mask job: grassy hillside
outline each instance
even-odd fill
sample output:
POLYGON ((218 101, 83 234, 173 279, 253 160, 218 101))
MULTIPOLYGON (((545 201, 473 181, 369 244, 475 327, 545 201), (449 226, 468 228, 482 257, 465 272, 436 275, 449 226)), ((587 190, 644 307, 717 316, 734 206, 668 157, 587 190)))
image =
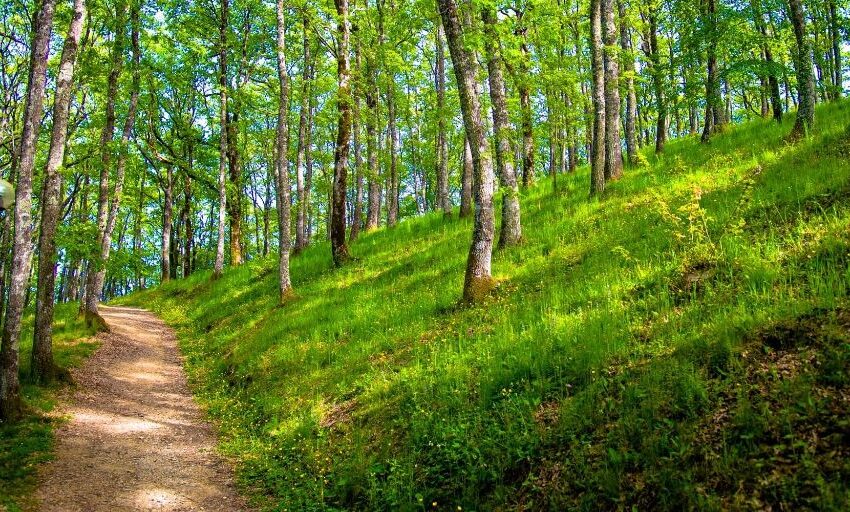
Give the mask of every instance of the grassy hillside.
MULTIPOLYGON (((56 394, 66 382, 47 387, 37 386, 28 381, 32 344, 33 314, 30 310, 25 316, 21 338, 21 351, 20 355, 22 386, 25 408, 25 417, 14 425, 0 425, 0 511, 16 512, 29 503, 29 493, 34 489, 37 464, 52 457, 53 441, 53 431, 61 419, 49 414, 54 407, 56 394)), ((64 370, 77 366, 98 346, 92 337, 94 333, 77 314, 79 306, 76 302, 56 305, 53 329, 54 356, 56 364, 64 370)))
POLYGON ((131 296, 122 302, 154 309, 179 330, 191 378, 202 402, 221 426, 223 450, 238 459, 242 480, 276 510, 389 509, 393 510, 640 509, 805 507, 844 510, 850 503, 850 317, 848 290, 850 268, 850 102, 819 109, 818 128, 812 137, 792 146, 783 141, 793 119, 780 126, 764 120, 732 128, 707 146, 693 139, 674 141, 660 158, 647 153, 648 166, 631 170, 599 200, 589 200, 587 169, 562 179, 557 193, 545 182, 523 193, 524 245, 496 253, 493 267, 500 286, 485 303, 471 308, 458 304, 472 223, 433 215, 364 236, 350 248, 358 260, 340 271, 332 268, 328 246, 319 244, 292 260, 297 298, 277 308, 275 260, 253 261, 212 282, 207 272, 131 296))

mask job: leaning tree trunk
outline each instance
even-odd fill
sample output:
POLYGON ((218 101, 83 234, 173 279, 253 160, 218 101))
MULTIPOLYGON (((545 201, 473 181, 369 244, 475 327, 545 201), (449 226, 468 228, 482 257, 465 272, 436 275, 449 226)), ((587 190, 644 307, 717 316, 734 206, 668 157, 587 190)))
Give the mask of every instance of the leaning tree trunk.
POLYGON ((21 412, 18 360, 21 326, 30 273, 32 252, 32 238, 31 205, 32 179, 36 148, 39 133, 45 88, 47 63, 49 55, 49 43, 55 6, 55 0, 43 0, 36 16, 23 125, 21 140, 14 220, 15 231, 8 300, 0 350, 0 421, 9 421, 17 419, 21 412))
POLYGON ((437 140, 436 144, 437 164, 436 172, 437 178, 437 207, 442 210, 445 216, 450 216, 452 207, 449 195, 448 150, 447 124, 446 117, 446 81, 444 36, 442 22, 438 18, 435 22, 436 28, 436 64, 435 68, 436 72, 435 82, 437 95, 437 140))
POLYGON ((511 157, 510 130, 500 47, 495 27, 496 23, 496 14, 491 8, 485 7, 481 13, 485 26, 486 48, 488 63, 489 84, 492 107, 493 124, 496 141, 495 146, 496 163, 503 191, 502 220, 499 242, 499 248, 519 244, 522 235, 519 196, 517 180, 511 157))
POLYGON ((333 180, 332 198, 331 240, 332 254, 335 265, 340 266, 351 258, 346 243, 346 202, 348 163, 350 148, 352 121, 351 75, 350 66, 350 39, 349 0, 334 0, 338 17, 337 52, 338 86, 338 104, 339 116, 337 137, 334 157, 335 161, 333 180))
POLYGON ((814 123, 815 93, 814 81, 812 69, 812 51, 806 34, 805 13, 801 0, 789 0, 790 14, 791 21, 794 31, 797 48, 795 61, 798 89, 798 110, 794 126, 790 135, 791 139, 798 139, 803 137, 812 127, 814 123))
POLYGON ((59 170, 64 158, 75 63, 85 15, 85 0, 75 0, 73 15, 61 56, 54 100, 52 135, 46 168, 41 200, 42 214, 39 235, 39 254, 37 290, 33 346, 30 371, 33 381, 40 383, 52 382, 57 375, 52 350, 52 326, 54 307, 56 268, 56 244, 55 240, 61 206, 61 187, 62 177, 59 170))
POLYGON ((455 0, 438 0, 457 82, 465 128, 473 157, 474 167, 473 189, 476 206, 474 227, 465 276, 463 296, 465 301, 474 302, 479 300, 493 288, 494 284, 491 274, 491 262, 495 224, 493 208, 493 196, 494 178, 489 143, 486 136, 476 78, 476 61, 467 48, 455 0))
POLYGON ((636 165, 638 161, 638 146, 636 134, 637 100, 634 76, 635 68, 631 33, 629 28, 625 0, 619 0, 618 5, 620 24, 620 45, 624 56, 623 67, 626 83, 625 138, 627 158, 631 165, 636 165))
POLYGON ((219 31, 219 74, 218 79, 219 83, 220 109, 219 116, 220 126, 219 149, 219 165, 218 188, 219 196, 218 219, 216 254, 213 277, 218 279, 223 275, 225 242, 225 226, 227 210, 227 188, 226 184, 228 160, 227 119, 227 105, 228 101, 227 86, 227 34, 229 7, 228 0, 221 0, 221 7, 219 31))
POLYGON ((288 110, 289 80, 286 67, 285 46, 285 13, 284 0, 277 0, 277 66, 280 85, 279 94, 278 123, 276 135, 276 155, 278 224, 279 244, 279 300, 282 304, 292 293, 289 263, 291 246, 290 225, 290 187, 288 149, 288 124, 287 120, 288 110))
POLYGON ((606 129, 605 118, 605 92, 602 38, 602 21, 601 0, 591 0, 590 7, 590 35, 592 82, 593 119, 590 161, 591 165, 591 182, 590 191, 591 195, 597 195, 603 193, 605 186, 605 133, 606 129))
POLYGON ((622 152, 620 138, 620 114, 621 102, 619 86, 619 48, 617 38, 618 34, 615 19, 615 7, 614 0, 602 0, 602 10, 604 30, 604 60, 605 114, 605 169, 604 173, 606 179, 619 179, 623 173, 622 152))
POLYGON ((88 324, 102 324, 98 312, 98 304, 101 297, 103 285, 103 275, 100 271, 105 267, 106 262, 103 258, 103 246, 108 243, 105 236, 109 218, 109 179, 112 166, 112 144, 116 120, 115 105, 118 93, 118 82, 123 68, 124 52, 125 13, 126 5, 120 2, 117 6, 117 13, 115 27, 115 37, 112 53, 112 60, 110 72, 107 79, 107 89, 105 111, 105 119, 100 141, 101 158, 98 197, 97 225, 98 239, 98 254, 89 261, 86 277, 84 312, 88 324))

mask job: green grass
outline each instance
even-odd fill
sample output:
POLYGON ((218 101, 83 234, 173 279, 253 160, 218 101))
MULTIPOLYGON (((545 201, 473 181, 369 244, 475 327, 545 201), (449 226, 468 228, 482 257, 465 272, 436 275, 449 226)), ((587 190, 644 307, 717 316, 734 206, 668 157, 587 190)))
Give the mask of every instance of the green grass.
POLYGON ((274 259, 251 261, 214 282, 206 272, 125 298, 122 302, 154 309, 179 331, 193 387, 220 428, 222 450, 239 461, 239 479, 271 510, 326 510, 705 509, 793 508, 846 509, 850 501, 850 431, 846 410, 850 364, 848 284, 850 268, 850 102, 819 108, 817 131, 794 146, 783 142, 793 118, 780 126, 764 120, 733 127, 706 146, 691 138, 671 142, 666 152, 612 184, 602 199, 588 199, 587 168, 562 179, 557 194, 544 182, 522 194, 525 243, 494 255, 497 292, 477 307, 458 306, 472 223, 431 215, 363 236, 350 248, 357 261, 340 270, 332 268, 329 248, 321 243, 292 260, 296 299, 278 308, 274 259))
MULTIPOLYGON (((12 425, 0 425, 0 510, 17 511, 29 504, 29 496, 34 488, 37 464, 51 459, 53 446, 53 431, 62 419, 50 414, 54 407, 56 395, 62 384, 45 387, 33 385, 27 379, 31 352, 33 316, 31 312, 25 317, 21 338, 21 359, 22 393, 24 398, 25 414, 22 420, 12 425)), ((70 303, 56 305, 53 334, 54 354, 57 365, 65 369, 79 365, 97 346, 92 338, 93 334, 77 316, 78 304, 70 303)))

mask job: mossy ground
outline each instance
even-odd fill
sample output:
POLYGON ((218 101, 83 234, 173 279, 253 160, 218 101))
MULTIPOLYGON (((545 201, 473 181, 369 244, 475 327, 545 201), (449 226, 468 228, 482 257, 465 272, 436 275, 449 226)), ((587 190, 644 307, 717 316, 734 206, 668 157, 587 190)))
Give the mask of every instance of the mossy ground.
MULTIPOLYGON (((28 378, 32 339, 33 316, 31 312, 25 316, 21 337, 21 374, 25 413, 23 420, 11 425, 0 424, 0 510, 16 511, 26 504, 34 485, 37 465, 51 458, 53 444, 53 430, 62 419, 50 414, 54 407, 56 394, 67 382, 61 382, 48 386, 37 386, 29 382, 28 378)), ((97 346, 92 337, 94 333, 78 315, 79 305, 74 303, 57 305, 53 330, 54 356, 61 374, 66 374, 68 369, 79 365, 97 346)))
POLYGON ((213 281, 206 272, 125 298, 120 302, 152 308, 179 330, 191 379, 204 405, 220 425, 222 449, 239 460, 239 478, 274 510, 687 509, 846 509, 850 503, 850 470, 848 290, 850 272, 850 102, 820 107, 813 135, 792 145, 785 142, 794 116, 781 125, 765 120, 734 126, 705 146, 694 137, 671 142, 663 155, 646 154, 647 166, 631 168, 598 199, 588 199, 588 169, 560 178, 556 194, 548 181, 522 193, 524 243, 494 254, 495 291, 474 307, 459 302, 471 227, 469 220, 447 220, 438 213, 362 236, 351 247, 353 262, 335 270, 328 245, 319 243, 292 260, 296 298, 278 307, 275 259, 252 261, 213 281))

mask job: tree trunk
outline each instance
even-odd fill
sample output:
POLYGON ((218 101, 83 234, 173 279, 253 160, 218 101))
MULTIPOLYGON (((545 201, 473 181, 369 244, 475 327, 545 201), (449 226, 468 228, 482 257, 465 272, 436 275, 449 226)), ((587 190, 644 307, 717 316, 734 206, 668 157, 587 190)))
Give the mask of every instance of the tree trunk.
POLYGON ((702 137, 702 142, 709 142, 712 135, 722 129, 726 116, 721 113, 722 104, 721 87, 717 71, 717 50, 718 40, 717 13, 716 0, 706 0, 706 14, 708 30, 706 98, 706 112, 702 137))
POLYGON ((622 152, 620 138, 620 115, 621 101, 619 87, 619 56, 618 33, 615 18, 615 5, 614 0, 602 0, 601 8, 603 17, 604 41, 604 60, 605 112, 605 178, 609 180, 622 178, 623 170, 622 152))
POLYGON ((59 171, 63 161, 68 130, 68 122, 75 63, 85 15, 85 0, 75 0, 71 23, 64 44, 57 78, 53 114, 52 136, 46 168, 41 201, 42 212, 39 236, 39 256, 36 306, 31 367, 31 378, 38 383, 52 382, 57 375, 52 350, 52 327, 54 304, 56 269, 56 244, 55 240, 60 212, 60 193, 62 177, 59 171))
POLYGON ((229 8, 228 0, 221 0, 219 34, 219 85, 220 104, 219 170, 218 182, 219 194, 218 224, 216 254, 213 277, 220 278, 223 273, 224 262, 225 228, 227 209, 227 186, 226 181, 228 160, 227 107, 228 98, 227 87, 227 39, 229 8))
POLYGON ((833 74, 834 74, 833 81, 833 99, 837 100, 841 98, 843 94, 843 72, 841 60, 841 51, 842 41, 836 0, 830 0, 828 3, 829 29, 832 46, 833 74))
POLYGON ((289 263, 291 246, 290 221, 290 187, 288 149, 288 109, 289 79, 286 67, 285 44, 285 28, 286 30, 284 0, 277 0, 277 66, 280 85, 276 147, 277 196, 279 247, 279 300, 282 305, 292 293, 289 263))
POLYGON ((801 0, 789 0, 790 16, 797 45, 795 63, 798 88, 798 110, 794 126, 790 135, 791 139, 803 138, 814 125, 815 91, 812 69, 812 51, 806 34, 805 13, 801 0))
POLYGON ((667 106, 664 91, 664 75, 661 66, 661 58, 658 43, 658 14, 651 10, 645 15, 647 26, 647 33, 644 37, 644 52, 648 58, 656 106, 657 121, 656 119, 655 148, 656 153, 663 152, 667 137, 667 106))
POLYGON ((374 57, 367 57, 366 74, 366 85, 365 98, 367 110, 366 128, 367 136, 367 156, 368 174, 367 178, 368 200, 366 230, 370 231, 379 228, 380 216, 381 194, 378 139, 378 116, 379 112, 378 99, 378 90, 375 75, 377 71, 374 61, 374 57))
POLYGON ((172 235, 173 189, 174 178, 173 175, 173 167, 169 165, 166 171, 166 177, 164 185, 163 213, 162 228, 161 251, 161 282, 169 281, 172 275, 171 270, 172 235))
POLYGON ((390 156, 390 170, 387 182, 387 227, 393 227, 398 223, 399 207, 399 139, 397 123, 397 115, 394 78, 390 75, 390 84, 387 90, 387 97, 388 119, 387 134, 390 156))
MULTIPOLYGON (((363 221, 363 207, 364 191, 361 134, 361 114, 360 91, 359 89, 353 99, 353 110, 354 114, 353 127, 354 164, 355 174, 355 192, 349 239, 352 242, 358 238, 363 221)), ((362 68, 362 62, 359 42, 357 42, 355 52, 355 67, 359 73, 362 68)))
POLYGON ((590 36, 592 79, 593 120, 591 151, 590 159, 591 167, 591 182, 590 191, 591 195, 597 195, 603 193, 605 186, 605 156, 606 108, 604 65, 602 33, 602 0, 591 0, 590 7, 590 36))
POLYGON ((126 6, 122 1, 116 6, 117 12, 115 27, 115 37, 112 53, 111 69, 107 79, 107 90, 105 110, 105 120, 100 140, 101 160, 98 199, 97 225, 99 254, 89 263, 86 278, 85 301, 84 307, 87 324, 100 323, 98 312, 98 304, 102 293, 104 276, 101 272, 106 263, 104 256, 104 247, 111 242, 106 240, 106 232, 109 219, 109 178, 112 165, 112 144, 116 119, 115 110, 115 104, 118 93, 118 81, 123 68, 126 6))
POLYGON ((463 298, 468 302, 478 301, 495 286, 491 274, 491 263, 495 224, 493 208, 493 194, 494 178, 489 143, 486 136, 476 78, 476 61, 467 49, 457 7, 455 0, 438 0, 457 82, 465 129, 474 161, 474 194, 476 206, 474 227, 465 276, 463 298))
POLYGON ((464 136, 464 143, 463 168, 461 178, 461 196, 459 218, 465 218, 472 214, 473 210, 472 202, 473 191, 472 193, 473 183, 473 171, 474 165, 472 152, 468 138, 464 136))
POLYGON ((618 0, 618 5, 620 24, 620 45, 624 56, 623 67, 626 84, 626 101, 625 138, 627 158, 631 165, 636 165, 638 161, 638 145, 636 133, 637 103, 636 91, 634 78, 635 68, 631 33, 629 29, 625 0, 618 0))
POLYGON ((336 266, 341 266, 351 258, 346 243, 346 205, 347 179, 352 121, 352 109, 350 59, 350 35, 349 0, 334 0, 338 17, 337 52, 338 86, 338 107, 339 113, 338 130, 334 156, 335 165, 334 169, 332 195, 331 243, 333 260, 336 266))
POLYGON ((31 198, 33 169, 44 98, 47 62, 49 55, 49 43, 55 6, 54 0, 43 0, 36 16, 24 115, 24 123, 21 140, 15 210, 15 231, 8 300, 0 350, 0 421, 12 421, 17 419, 21 412, 19 379, 18 375, 21 323, 27 293, 31 266, 32 246, 31 198))
POLYGON ((436 74, 437 110, 437 140, 436 144, 437 166, 436 170, 437 180, 437 207, 443 211, 444 216, 450 216, 452 208, 449 193, 448 152, 448 144, 446 112, 446 81, 444 35, 442 21, 438 18, 435 22, 436 28, 435 42, 436 46, 436 74))
POLYGON ((521 37, 520 47, 521 57, 520 74, 517 86, 520 98, 521 122, 522 129, 523 167, 522 181, 523 187, 527 187, 534 182, 535 146, 533 128, 533 120, 531 102, 531 91, 530 82, 531 78, 530 63, 530 52, 527 40, 527 34, 528 28, 524 26, 520 19, 520 27, 517 34, 521 37))
POLYGON ((307 232, 306 228, 307 206, 304 179, 306 173, 305 169, 307 132, 308 128, 308 119, 311 107, 310 97, 311 93, 310 67, 311 55, 309 36, 309 16, 305 14, 303 18, 303 49, 302 82, 298 144, 296 156, 296 190, 297 198, 295 251, 299 252, 307 248, 307 232))
POLYGON ((516 245, 522 237, 518 186, 516 176, 511 159, 510 129, 500 47, 495 27, 496 23, 496 13, 488 7, 482 9, 482 16, 485 26, 486 50, 487 54, 490 94, 492 105, 493 126, 496 140, 495 147, 496 163, 503 191, 502 222, 499 243, 499 248, 516 245))

